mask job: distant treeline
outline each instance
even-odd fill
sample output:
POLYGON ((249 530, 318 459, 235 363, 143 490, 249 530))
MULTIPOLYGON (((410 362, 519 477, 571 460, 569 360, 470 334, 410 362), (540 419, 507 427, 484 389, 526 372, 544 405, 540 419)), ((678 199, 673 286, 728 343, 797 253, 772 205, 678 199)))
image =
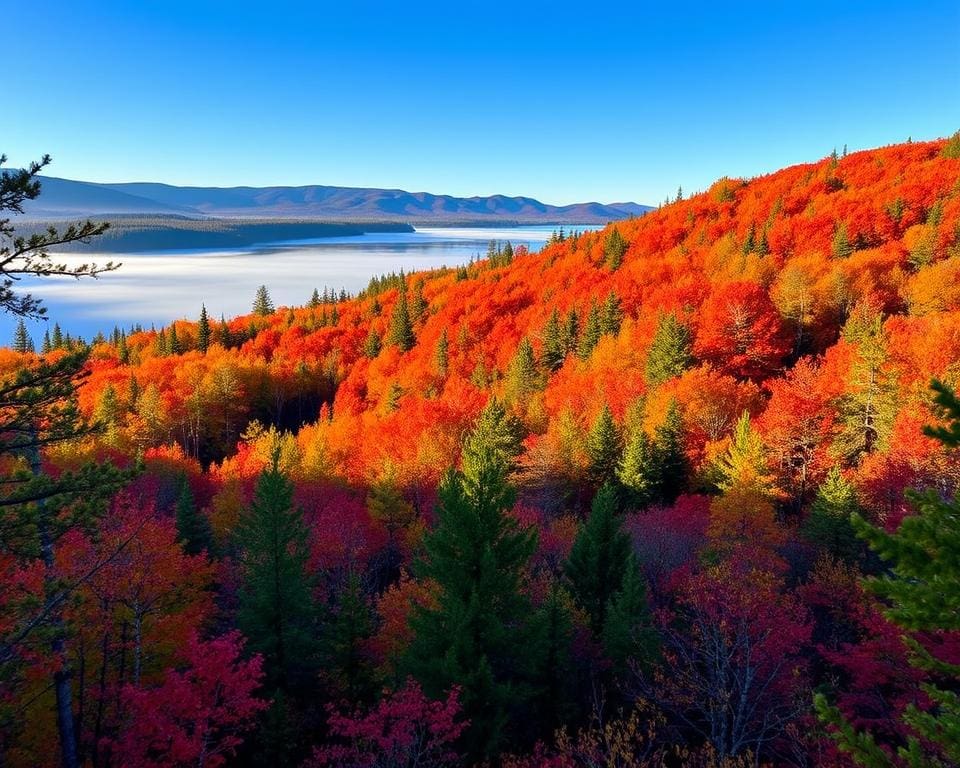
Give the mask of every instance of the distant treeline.
MULTIPOLYGON (((73 243, 58 250, 73 252, 123 253, 175 249, 238 247, 277 241, 350 236, 376 232, 414 232, 411 224, 401 223, 369 222, 359 223, 302 221, 201 219, 172 216, 168 217, 110 217, 97 219, 109 221, 110 227, 106 233, 89 243, 73 243)), ((18 233, 25 236, 45 230, 49 225, 62 226, 63 222, 30 222, 18 226, 18 233)))

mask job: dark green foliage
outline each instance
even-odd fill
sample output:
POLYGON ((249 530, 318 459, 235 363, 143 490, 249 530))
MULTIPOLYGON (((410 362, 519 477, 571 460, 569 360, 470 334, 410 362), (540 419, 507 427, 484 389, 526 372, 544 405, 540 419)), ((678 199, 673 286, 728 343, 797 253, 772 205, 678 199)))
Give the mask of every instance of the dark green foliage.
POLYGON ((203 552, 212 553, 213 541, 211 528, 207 517, 197 509, 193 493, 188 480, 184 476, 176 504, 175 515, 177 538, 182 544, 184 552, 190 555, 197 555, 203 552))
POLYGON ((941 152, 944 157, 952 159, 960 159, 960 131, 956 131, 946 142, 941 152))
POLYGON ((351 571, 345 584, 337 591, 337 601, 325 628, 322 653, 323 659, 323 678, 338 696, 346 697, 351 703, 362 703, 370 700, 376 691, 376 685, 373 676, 373 662, 367 649, 367 643, 374 631, 374 620, 372 608, 363 590, 360 577, 351 571))
POLYGON ((404 289, 399 292, 391 317, 387 339, 388 343, 397 347, 402 351, 409 351, 416 342, 408 305, 407 293, 404 289))
POLYGON ((635 567, 630 537, 623 529, 623 518, 617 508, 617 495, 614 486, 608 483, 601 487, 594 498, 590 513, 578 533, 563 571, 570 586, 571 593, 577 603, 589 616, 592 631, 598 638, 602 636, 612 598, 622 589, 628 568, 635 567))
POLYGON ((568 353, 572 352, 576 352, 580 333, 580 321, 579 316, 575 308, 571 308, 567 315, 563 331, 563 338, 568 353))
POLYGON ((851 483, 844 478, 838 466, 833 466, 820 486, 807 518, 802 527, 802 534, 807 540, 821 548, 835 558, 851 564, 858 562, 863 556, 863 544, 858 540, 851 517, 860 511, 855 491, 851 483))
POLYGON ((507 479, 516 452, 510 425, 502 408, 495 402, 488 406, 464 444, 462 471, 450 470, 440 488, 436 527, 424 536, 423 556, 414 566, 417 577, 434 580, 438 591, 437 608, 416 608, 410 622, 415 634, 407 659, 408 666, 431 696, 439 696, 453 685, 462 686, 461 700, 470 725, 464 737, 464 748, 473 759, 496 754, 510 720, 510 712, 526 697, 521 674, 526 665, 526 652, 520 641, 530 609, 521 589, 526 565, 536 546, 536 532, 522 529, 510 513, 516 494, 507 479))
POLYGON ((320 306, 321 302, 320 296, 318 290, 314 288, 311 296, 307 304, 308 308, 314 309, 320 306))
POLYGON ((423 289, 424 283, 423 279, 418 279, 415 283, 412 297, 409 308, 412 322, 417 322, 423 318, 428 306, 427 302, 423 295, 423 289))
POLYGON ((167 337, 167 354, 177 355, 182 353, 183 349, 177 334, 176 327, 173 323, 170 327, 170 331, 167 337))
POLYGON ((841 222, 838 226, 835 233, 832 246, 833 255, 838 258, 848 258, 853 252, 854 248, 850 241, 846 224, 845 222, 841 222))
POLYGON ((449 363, 449 345, 447 332, 444 327, 441 333, 435 352, 434 362, 437 373, 440 377, 446 377, 448 373, 449 363))
POLYGON ((689 473, 689 463, 684 450, 684 434, 683 419, 679 407, 675 401, 671 401, 664 422, 655 429, 654 443, 660 474, 659 500, 670 505, 685 490, 689 473))
POLYGON ((35 351, 34 343, 28 332, 25 324, 23 318, 20 318, 15 329, 12 346, 14 351, 22 354, 35 351))
POLYGON ((659 315, 657 329, 647 359, 645 377, 649 387, 655 387, 672 378, 679 375, 690 366, 693 360, 691 332, 687 326, 679 322, 673 313, 659 315))
POLYGON ((197 347, 199 351, 206 352, 209 346, 211 337, 211 330, 208 316, 204 305, 202 305, 201 311, 198 323, 197 336, 197 347))
POLYGON ((615 483, 622 450, 622 437, 609 408, 606 404, 591 427, 586 439, 586 451, 589 462, 588 471, 591 482, 597 487, 607 483, 615 483))
POLYGON ((533 347, 526 337, 521 340, 516 353, 508 368, 505 385, 505 401, 512 403, 525 403, 532 394, 543 386, 543 378, 538 369, 533 347))
POLYGON ((308 536, 301 510, 294 505, 292 484, 279 468, 279 451, 275 451, 271 466, 264 470, 258 479, 252 504, 240 517, 237 532, 242 580, 239 596, 238 624, 248 641, 249 650, 263 654, 268 689, 289 690, 304 679, 313 662, 315 649, 314 606, 311 591, 312 580, 307 570, 308 536))
POLYGON ((561 327, 558 309, 554 308, 544 328, 542 339, 543 346, 542 361, 547 370, 552 372, 557 370, 562 366, 567 354, 567 345, 564 339, 564 333, 561 327))
POLYGON ((604 257, 605 263, 611 271, 617 270, 622 264, 624 256, 627 250, 627 242, 624 240, 616 226, 613 226, 604 243, 604 257))
POLYGON ((577 351, 578 356, 584 361, 589 358, 600 339, 602 334, 601 315, 601 311, 596 302, 593 302, 587 317, 587 321, 579 340, 577 351))
POLYGON ((608 296, 603 306, 600 321, 602 334, 615 336, 619 333, 623 319, 623 312, 619 298, 615 293, 611 292, 608 296))
POLYGON ((531 631, 531 646, 529 654, 531 669, 531 681, 535 691, 530 707, 539 719, 539 732, 545 737, 551 737, 558 728, 574 720, 578 712, 578 676, 571 657, 571 645, 573 638, 572 597, 557 581, 552 581, 546 600, 533 616, 531 631))
POLYGON ((274 306, 266 286, 262 285, 258 287, 253 305, 253 313, 259 316, 266 316, 274 313, 274 306))
POLYGON ((644 509, 656 500, 660 494, 661 478, 662 474, 656 449, 648 434, 639 427, 633 430, 627 443, 620 463, 617 470, 617 477, 624 491, 624 500, 629 508, 644 509))
MULTIPOLYGON (((896 760, 878 745, 870 732, 857 732, 821 694, 814 700, 818 714, 831 728, 842 749, 850 754, 859 765, 874 767, 940 768, 960 764, 960 667, 935 656, 913 633, 921 633, 920 638, 960 629, 960 496, 946 501, 934 490, 909 494, 917 513, 905 518, 894 534, 866 523, 858 514, 853 517, 854 526, 876 554, 891 566, 888 575, 866 581, 868 586, 888 607, 885 614, 905 633, 905 640, 911 652, 911 664, 927 672, 927 681, 921 687, 934 706, 922 709, 911 703, 902 716, 909 733, 907 744, 899 749, 896 760)), ((954 393, 935 381, 936 403, 945 411, 949 427, 927 430, 954 451, 960 446, 960 403, 954 393)))
POLYGON ((656 645, 656 635, 652 625, 646 591, 636 558, 631 553, 626 564, 619 590, 609 599, 602 634, 604 650, 618 672, 628 671, 631 660, 642 664, 651 662, 656 645))

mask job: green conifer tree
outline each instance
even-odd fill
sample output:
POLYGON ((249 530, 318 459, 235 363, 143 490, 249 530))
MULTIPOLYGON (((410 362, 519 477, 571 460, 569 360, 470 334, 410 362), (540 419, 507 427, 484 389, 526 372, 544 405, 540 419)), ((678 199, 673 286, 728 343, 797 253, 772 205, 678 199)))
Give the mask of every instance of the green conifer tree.
POLYGON ((604 259, 607 266, 611 271, 617 270, 622 264, 624 256, 627 250, 627 244, 621 235, 617 227, 615 225, 608 234, 604 243, 604 259))
POLYGON ((648 354, 645 372, 645 377, 648 385, 653 388, 680 374, 692 364, 692 341, 690 332, 687 326, 679 322, 674 314, 660 314, 653 341, 648 354))
POLYGON ((322 653, 323 659, 323 677, 338 695, 345 697, 352 703, 368 702, 376 691, 372 661, 367 646, 374 629, 374 620, 372 608, 363 590, 360 578, 356 573, 351 571, 344 586, 338 592, 335 606, 325 628, 322 653))
POLYGON ((211 330, 208 316, 204 304, 202 304, 197 330, 197 349, 201 352, 205 353, 209 347, 211 336, 211 330))
POLYGON ((623 312, 619 297, 613 292, 611 292, 604 303, 601 315, 601 333, 607 335, 611 335, 615 336, 619 334, 623 319, 623 312))
POLYGON ((414 567, 417 577, 435 582, 438 598, 434 607, 418 607, 410 620, 414 635, 406 663, 431 696, 438 696, 454 685, 460 686, 463 711, 470 724, 462 742, 469 758, 475 760, 497 754, 511 719, 510 714, 526 696, 521 678, 526 659, 520 642, 530 610, 522 589, 526 566, 536 546, 536 532, 522 528, 510 512, 516 495, 508 480, 516 450, 509 421, 496 400, 483 413, 464 444, 462 470, 449 470, 441 485, 436 527, 424 536, 423 556, 414 567))
POLYGON ((801 529, 804 538, 821 548, 833 557, 853 565, 861 560, 864 553, 862 543, 858 540, 852 519, 854 514, 859 514, 860 508, 854 487, 842 474, 839 467, 835 465, 830 469, 819 489, 801 529))
POLYGON ((23 354, 34 351, 34 344, 27 330, 24 320, 20 318, 16 326, 12 345, 13 351, 23 354))
POLYGON ((370 359, 376 358, 380 353, 382 349, 382 341, 380 333, 371 325, 367 336, 364 342, 363 351, 364 355, 370 359))
POLYGON ((654 429, 654 443, 657 461, 660 469, 660 478, 658 500, 664 503, 672 503, 685 490, 689 473, 689 464, 684 448, 684 430, 682 414, 676 400, 671 400, 663 423, 654 429))
POLYGON ((621 433, 608 406, 604 406, 588 433, 586 443, 586 451, 589 462, 588 472, 591 481, 596 488, 607 483, 612 484, 616 482, 617 471, 623 450, 621 433))
POLYGON ((846 222, 841 222, 837 228, 834 237, 832 245, 832 252, 835 257, 844 259, 850 256, 853 252, 854 248, 850 242, 846 222))
POLYGON ((577 352, 579 357, 583 360, 587 360, 590 356, 599 341, 602 334, 601 321, 601 312, 599 307, 596 302, 592 302, 591 306, 583 332, 579 340, 577 352))
POLYGON ((567 348, 562 330, 558 311, 555 306, 544 328, 542 339, 543 346, 542 361, 546 369, 551 372, 558 370, 563 365, 567 352, 567 348))
POLYGON ((657 452, 654 445, 646 431, 637 426, 632 432, 626 444, 623 455, 617 471, 617 477, 625 492, 625 502, 630 508, 645 509, 657 499, 661 485, 662 473, 657 452))
POLYGON ((274 306, 268 290, 265 285, 260 285, 257 290, 253 304, 253 314, 260 316, 266 316, 274 313, 274 306))
POLYGON ((630 669, 630 663, 646 664, 652 660, 656 643, 656 635, 652 625, 645 586, 635 557, 632 553, 628 556, 619 590, 609 598, 602 633, 602 639, 605 652, 614 665, 615 671, 621 674, 630 669))
MULTIPOLYGON (((915 704, 908 705, 902 717, 908 734, 907 743, 893 754, 879 745, 873 733, 856 730, 821 692, 815 698, 816 709, 821 720, 829 726, 840 746, 857 764, 871 768, 943 768, 960 763, 960 665, 944 661, 943 654, 935 655, 920 639, 960 630, 960 501, 960 497, 946 500, 934 489, 910 494, 917 514, 906 517, 894 533, 872 526, 856 513, 853 518, 854 527, 879 557, 891 566, 886 575, 867 581, 867 587, 884 601, 888 618, 904 631, 912 665, 925 671, 927 681, 923 683, 923 692, 932 705, 921 709, 915 704)), ((927 434, 938 439, 950 450, 960 449, 960 401, 950 389, 938 382, 933 382, 936 400, 949 420, 945 428, 925 428, 927 434)))
POLYGON ((182 544, 184 552, 190 555, 196 555, 206 552, 212 555, 213 547, 213 539, 211 527, 209 521, 205 515, 197 509, 195 499, 188 480, 185 475, 182 479, 175 509, 175 518, 177 534, 177 538, 182 544))
POLYGON ((436 372, 442 378, 447 377, 449 366, 449 345, 447 332, 446 328, 444 328, 438 341, 435 352, 434 361, 436 372))
POLYGON ((392 345, 397 347, 402 351, 409 351, 415 343, 415 337, 408 306, 407 292, 403 288, 399 293, 392 313, 387 340, 392 345))
POLYGON ((524 337, 520 342, 516 353, 508 368, 505 385, 505 400, 509 403, 525 403, 532 393, 540 389, 543 383, 542 377, 538 369, 533 348, 528 338, 524 337))

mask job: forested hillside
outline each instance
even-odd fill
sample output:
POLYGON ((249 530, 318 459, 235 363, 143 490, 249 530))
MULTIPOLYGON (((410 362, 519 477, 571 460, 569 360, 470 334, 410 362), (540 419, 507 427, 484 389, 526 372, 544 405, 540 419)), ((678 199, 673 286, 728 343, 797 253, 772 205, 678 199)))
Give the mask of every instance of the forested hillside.
POLYGON ((753 179, 720 179, 706 191, 594 233, 559 233, 537 254, 496 243, 486 259, 457 269, 380 277, 356 297, 306 290, 304 306, 274 308, 265 288, 248 316, 180 321, 155 331, 121 330, 83 350, 59 328, 0 352, 4 381, 75 355, 88 355, 75 385, 78 416, 100 427, 71 441, 42 444, 42 468, 13 449, 3 456, 5 473, 29 483, 82 479, 91 461, 129 472, 103 502, 46 494, 42 510, 10 480, 0 514, 0 765, 56 765, 67 719, 83 766, 291 765, 410 766, 470 765, 836 766, 957 764, 957 677, 956 505, 960 469, 949 389, 960 385, 960 135, 829 157, 753 179), (901 581, 935 584, 926 596, 904 595, 901 581), (67 675, 73 687, 67 715, 55 690, 67 675), (902 747, 932 761, 911 764, 902 747), (944 570, 919 572, 918 558, 944 570))

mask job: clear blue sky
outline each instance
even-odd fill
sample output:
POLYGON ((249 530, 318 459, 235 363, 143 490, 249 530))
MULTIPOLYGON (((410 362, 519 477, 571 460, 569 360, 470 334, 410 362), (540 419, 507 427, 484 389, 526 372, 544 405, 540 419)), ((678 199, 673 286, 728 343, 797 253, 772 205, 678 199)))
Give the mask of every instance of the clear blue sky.
POLYGON ((49 174, 96 181, 146 180, 199 185, 323 184, 392 187, 455 194, 528 194, 556 204, 584 200, 657 202, 681 185, 688 191, 704 187, 720 175, 753 175, 828 154, 833 147, 865 148, 915 138, 939 137, 960 128, 960 2, 824 2, 630 3, 453 2, 268 2, 17 0, 3 6, 3 37, 5 66, 0 146, 15 166, 47 152, 55 158, 49 174))

